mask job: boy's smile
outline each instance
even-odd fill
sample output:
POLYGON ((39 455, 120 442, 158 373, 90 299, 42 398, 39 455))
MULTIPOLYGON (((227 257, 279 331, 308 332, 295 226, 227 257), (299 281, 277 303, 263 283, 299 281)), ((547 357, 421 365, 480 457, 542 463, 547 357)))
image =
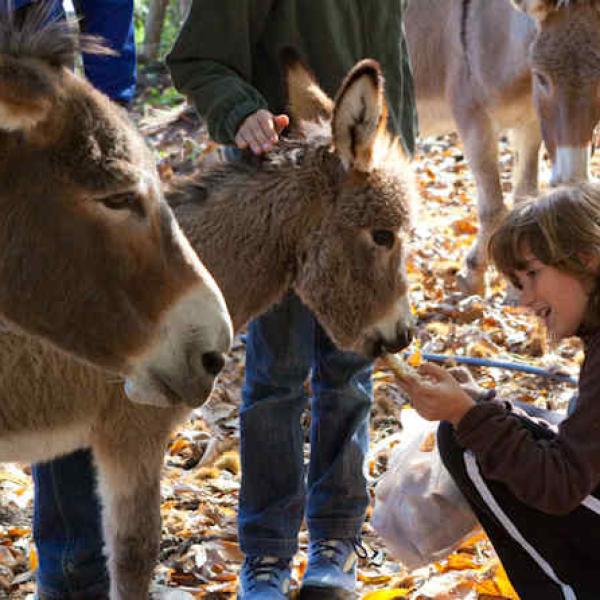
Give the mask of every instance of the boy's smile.
POLYGON ((537 316, 543 320, 550 334, 557 339, 568 337, 576 334, 585 316, 589 295, 589 286, 581 279, 571 274, 544 263, 528 252, 525 257, 526 266, 523 270, 519 270, 515 273, 521 290, 520 301, 522 305, 531 309, 537 316))

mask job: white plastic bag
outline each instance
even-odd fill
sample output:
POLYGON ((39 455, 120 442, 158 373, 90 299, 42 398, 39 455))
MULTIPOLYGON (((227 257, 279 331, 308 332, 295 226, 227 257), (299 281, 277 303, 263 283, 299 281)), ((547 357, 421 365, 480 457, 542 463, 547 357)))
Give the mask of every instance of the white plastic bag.
POLYGON ((478 521, 460 491, 443 465, 437 448, 436 437, 438 422, 430 422, 423 419, 413 409, 404 409, 402 413, 403 431, 401 441, 393 450, 387 471, 377 485, 375 503, 371 523, 394 557, 411 570, 444 558, 459 546, 462 541, 478 527, 478 521))

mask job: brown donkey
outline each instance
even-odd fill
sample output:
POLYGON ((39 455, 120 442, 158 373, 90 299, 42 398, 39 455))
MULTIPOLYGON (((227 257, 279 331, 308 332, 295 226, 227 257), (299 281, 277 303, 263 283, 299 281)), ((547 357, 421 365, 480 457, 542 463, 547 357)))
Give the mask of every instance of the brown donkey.
MULTIPOLYGON (((292 64, 289 84, 293 91, 293 115, 303 134, 299 139, 284 141, 265 160, 220 166, 187 181, 173 193, 172 204, 179 222, 223 290, 236 327, 267 309, 292 287, 313 310, 322 324, 340 345, 373 354, 383 348, 398 349, 410 342, 411 320, 404 269, 405 244, 409 227, 409 205, 413 200, 412 176, 397 143, 386 134, 382 79, 376 62, 363 61, 349 74, 334 104, 323 95, 294 89, 308 80, 300 65, 292 64), (317 123, 302 122, 303 115, 319 112, 318 99, 328 101, 334 117, 317 123)), ((187 415, 189 409, 179 404, 165 409, 128 402, 121 388, 100 371, 72 359, 29 336, 7 332, 0 336, 0 460, 41 461, 83 447, 91 447, 96 464, 111 584, 110 600, 145 600, 158 551, 160 527, 159 498, 160 471, 166 442, 174 426, 187 415)))
POLYGON ((48 18, 42 2, 42 9, 31 13, 24 23, 17 26, 10 11, 0 6, 0 291, 0 316, 18 327, 92 363, 125 376, 128 395, 146 402, 164 403, 167 396, 194 403, 208 395, 230 343, 231 327, 224 301, 214 281, 193 252, 162 197, 153 157, 123 111, 68 69, 77 41, 64 23, 41 24, 48 18))
POLYGON ((467 269, 460 281, 466 291, 482 293, 484 288, 485 248, 490 232, 505 210, 498 169, 497 137, 500 130, 512 130, 516 154, 514 174, 514 196, 516 200, 537 192, 539 147, 543 139, 552 160, 552 184, 567 183, 587 178, 589 152, 594 128, 600 117, 600 2, 595 0, 428 0, 410 0, 405 21, 414 73, 421 133, 426 136, 458 129, 477 185, 480 225, 479 236, 467 259, 467 269))

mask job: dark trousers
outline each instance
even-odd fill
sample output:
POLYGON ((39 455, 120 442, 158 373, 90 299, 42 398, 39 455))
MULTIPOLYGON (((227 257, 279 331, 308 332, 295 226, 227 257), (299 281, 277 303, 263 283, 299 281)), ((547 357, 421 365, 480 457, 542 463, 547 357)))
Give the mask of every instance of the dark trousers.
POLYGON ((354 538, 359 535, 369 499, 363 469, 369 442, 368 424, 371 401, 371 362, 362 356, 337 349, 296 294, 290 293, 280 303, 251 323, 248 330, 245 380, 240 418, 242 477, 238 518, 240 545, 245 554, 290 557, 296 553, 298 532, 306 509, 306 520, 311 539, 354 538), (304 435, 300 420, 307 401, 304 384, 310 373, 313 395, 311 399, 310 461, 306 475, 303 457, 304 435))
POLYGON ((132 101, 136 88, 136 53, 133 16, 134 4, 133 0, 74 0, 74 4, 81 21, 81 28, 84 33, 100 36, 110 48, 116 52, 117 56, 106 56, 83 53, 83 61, 86 78, 97 88, 113 100, 126 105, 132 101))
MULTIPOLYGON (((474 511, 498 554, 513 586, 522 600, 544 600, 573 599, 598 600, 600 593, 600 514, 583 505, 567 515, 556 516, 547 514, 532 508, 519 501, 504 484, 483 478, 473 454, 458 445, 453 428, 449 423, 441 423, 438 432, 438 443, 443 462, 474 511)), ((551 430, 526 417, 522 417, 523 425, 540 438, 548 438, 555 435, 551 430)), ((589 499, 600 498, 600 487, 589 499)))
POLYGON ((103 552, 103 538, 100 520, 100 508, 95 488, 95 474, 90 450, 82 450, 52 461, 38 464, 32 468, 35 486, 34 507, 34 534, 40 561, 37 575, 38 593, 45 598, 61 600, 89 600, 108 597, 109 579, 103 552))
MULTIPOLYGON (((80 21, 80 28, 83 33, 99 36, 107 46, 117 54, 111 56, 82 53, 83 64, 86 77, 96 88, 113 100, 127 106, 133 99, 136 89, 137 72, 133 14, 134 0, 72 0, 80 21)), ((65 17, 62 0, 45 0, 51 2, 52 7, 48 15, 50 20, 59 20, 65 17)), ((31 6, 32 0, 13 0, 18 19, 23 19, 31 6)))

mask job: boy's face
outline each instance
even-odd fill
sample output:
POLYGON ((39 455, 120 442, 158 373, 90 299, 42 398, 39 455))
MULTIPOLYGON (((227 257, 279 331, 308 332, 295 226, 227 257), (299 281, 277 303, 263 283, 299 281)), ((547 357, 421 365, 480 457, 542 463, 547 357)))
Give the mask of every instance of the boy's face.
POLYGON ((515 275, 521 288, 520 301, 522 305, 529 308, 544 321, 550 335, 556 339, 560 339, 575 335, 584 318, 590 291, 589 286, 579 278, 540 261, 530 252, 525 252, 526 267, 522 270, 516 271, 515 275))

